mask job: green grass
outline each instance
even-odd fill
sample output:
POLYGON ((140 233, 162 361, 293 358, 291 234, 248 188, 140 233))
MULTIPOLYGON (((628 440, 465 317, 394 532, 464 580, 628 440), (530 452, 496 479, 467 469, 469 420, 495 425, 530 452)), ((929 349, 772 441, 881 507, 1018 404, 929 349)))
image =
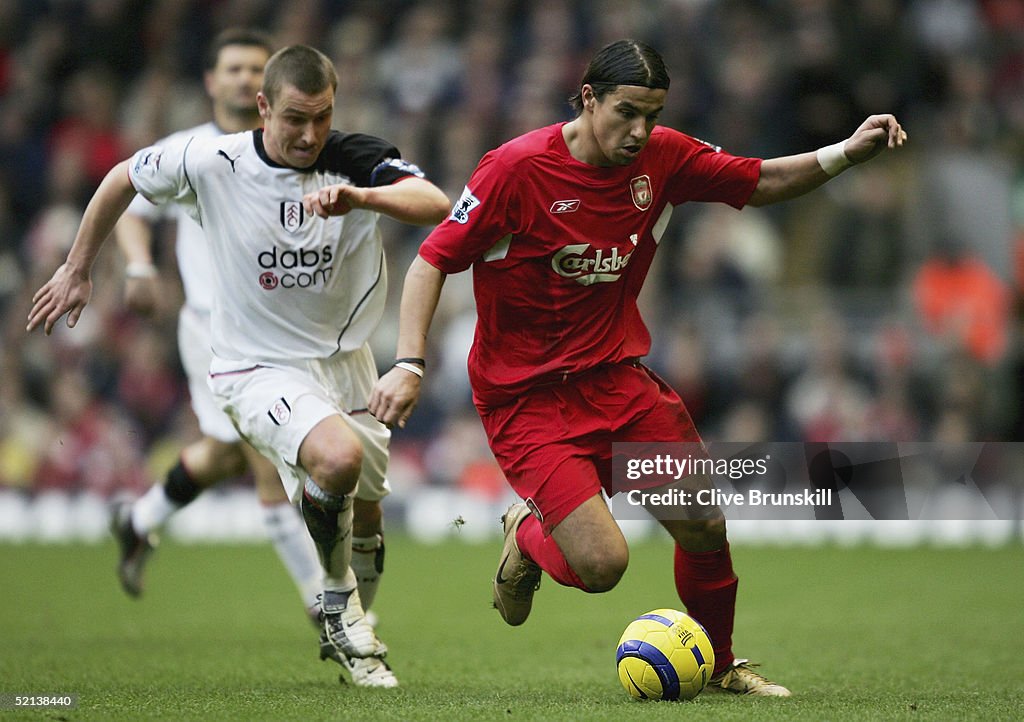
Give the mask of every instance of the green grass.
POLYGON ((764 663, 763 672, 792 688, 796 696, 785 701, 704 694, 689 703, 634 703, 619 686, 612 661, 618 635, 633 616, 659 606, 679 607, 671 581, 670 547, 653 541, 633 546, 630 571, 617 589, 605 595, 588 595, 544 581, 527 625, 508 629, 490 607, 490 585, 499 544, 425 546, 395 536, 389 539, 387 573, 377 607, 382 619, 379 629, 403 686, 393 692, 340 687, 333 663, 317 661, 315 640, 294 590, 269 546, 185 546, 165 543, 152 562, 145 599, 136 602, 122 595, 113 575, 114 546, 0 546, 0 694, 55 693, 79 695, 76 710, 0 711, 4 718, 79 720, 193 719, 198 720, 476 720, 672 720, 1024 719, 1024 659, 1019 650, 1024 634, 1024 552, 1020 549, 932 550, 735 548, 734 559, 741 581, 735 652, 764 663))

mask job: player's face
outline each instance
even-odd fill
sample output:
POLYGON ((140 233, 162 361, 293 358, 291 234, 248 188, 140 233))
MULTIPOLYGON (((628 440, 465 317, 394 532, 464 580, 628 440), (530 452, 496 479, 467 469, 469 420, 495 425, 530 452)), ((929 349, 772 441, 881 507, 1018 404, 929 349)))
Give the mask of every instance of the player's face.
POLYGON ((334 91, 329 87, 320 93, 311 95, 302 92, 291 85, 283 85, 272 107, 263 92, 258 93, 259 112, 264 121, 264 144, 270 158, 281 165, 302 169, 313 165, 325 145, 331 126, 334 102, 334 91))
POLYGON ((219 105, 228 111, 237 114, 256 112, 256 95, 262 85, 264 70, 268 57, 267 53, 262 47, 242 45, 226 45, 220 49, 215 67, 206 73, 206 88, 215 105, 219 105))
POLYGON ((591 112, 591 125, 596 151, 595 166, 622 166, 632 164, 645 146, 664 106, 666 91, 637 86, 621 85, 598 101, 590 86, 585 85, 583 95, 585 109, 591 112))

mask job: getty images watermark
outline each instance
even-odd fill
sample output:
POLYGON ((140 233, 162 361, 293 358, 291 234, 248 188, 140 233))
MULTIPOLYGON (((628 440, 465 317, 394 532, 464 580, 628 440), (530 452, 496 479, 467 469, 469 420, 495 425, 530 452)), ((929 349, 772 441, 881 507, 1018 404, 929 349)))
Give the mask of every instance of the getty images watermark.
POLYGON ((1024 502, 1024 443, 845 443, 714 443, 613 443, 612 510, 617 518, 705 519, 720 516, 733 519, 1021 519, 1024 502))

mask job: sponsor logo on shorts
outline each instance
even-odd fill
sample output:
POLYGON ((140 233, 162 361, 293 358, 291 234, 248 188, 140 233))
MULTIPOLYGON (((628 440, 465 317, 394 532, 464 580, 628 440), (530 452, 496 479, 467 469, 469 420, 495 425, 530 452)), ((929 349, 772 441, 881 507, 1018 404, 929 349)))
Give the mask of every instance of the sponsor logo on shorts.
POLYGON ((265 290, 271 291, 279 287, 288 289, 299 288, 304 289, 326 285, 332 275, 333 250, 328 244, 321 248, 303 249, 282 249, 276 246, 257 255, 257 262, 262 271, 258 278, 259 285, 265 290))

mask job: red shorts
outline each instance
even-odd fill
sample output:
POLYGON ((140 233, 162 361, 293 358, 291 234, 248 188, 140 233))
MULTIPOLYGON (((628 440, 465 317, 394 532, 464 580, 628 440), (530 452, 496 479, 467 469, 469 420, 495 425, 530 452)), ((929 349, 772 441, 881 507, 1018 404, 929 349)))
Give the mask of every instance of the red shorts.
POLYGON ((700 442, 700 438, 681 399, 666 383, 643 365, 624 363, 604 365, 574 376, 563 382, 536 386, 509 404, 494 408, 478 408, 492 450, 510 485, 528 504, 540 521, 546 535, 582 503, 603 491, 612 494, 612 442, 700 442))

